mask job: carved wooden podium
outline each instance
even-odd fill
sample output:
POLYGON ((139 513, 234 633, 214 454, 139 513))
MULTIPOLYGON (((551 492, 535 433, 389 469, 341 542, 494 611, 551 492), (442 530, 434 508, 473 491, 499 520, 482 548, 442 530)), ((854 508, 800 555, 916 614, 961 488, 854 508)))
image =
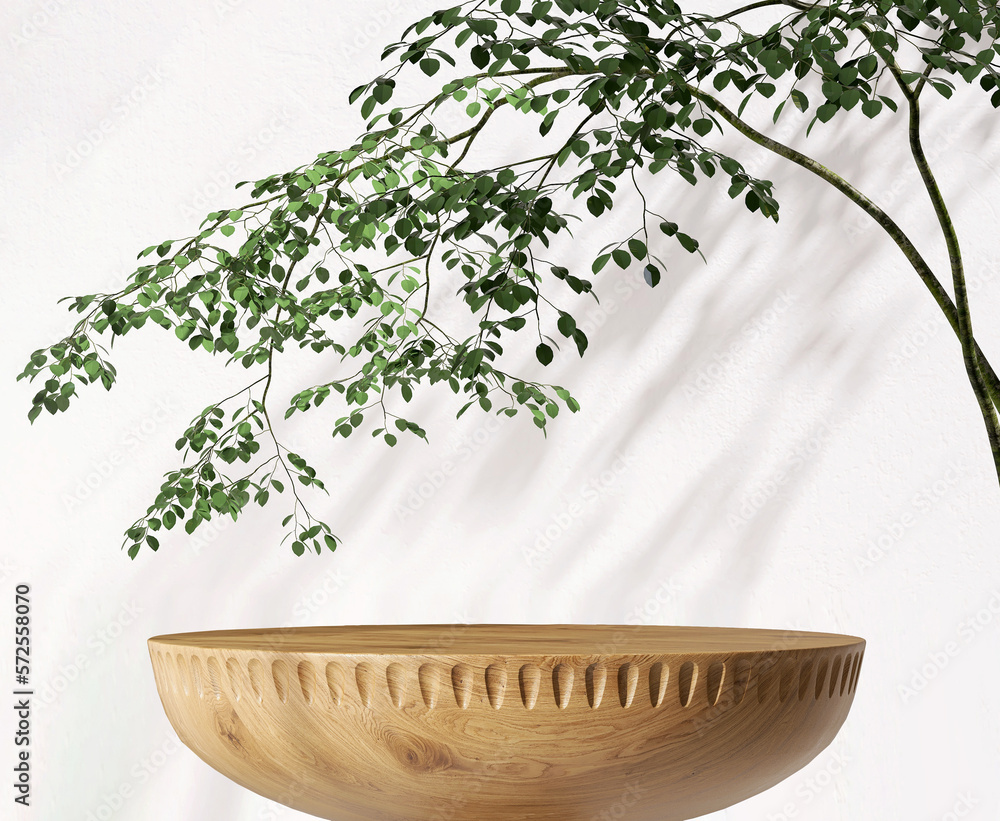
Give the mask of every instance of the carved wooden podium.
POLYGON ((159 693, 168 718, 184 743, 219 772, 263 796, 321 818, 354 821, 529 819, 536 821, 665 821, 693 818, 726 807, 771 787, 806 764, 830 743, 843 723, 853 701, 865 645, 861 638, 832 634, 720 628, 590 625, 387 625, 222 631, 158 636, 148 642, 159 693))

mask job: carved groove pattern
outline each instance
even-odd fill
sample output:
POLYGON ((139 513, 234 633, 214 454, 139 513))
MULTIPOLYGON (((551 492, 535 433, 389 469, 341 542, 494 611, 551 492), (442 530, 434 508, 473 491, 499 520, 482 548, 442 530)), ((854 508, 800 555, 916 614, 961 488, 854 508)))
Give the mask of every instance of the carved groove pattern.
POLYGON ((238 664, 233 658, 227 659, 226 667, 230 689, 234 696, 234 700, 238 703, 242 697, 243 685, 242 673, 238 664))
POLYGON ((466 709, 470 703, 473 680, 472 668, 469 665, 460 663, 453 667, 451 676, 456 704, 462 709, 466 709))
POLYGON ((837 656, 834 660, 830 675, 829 684, 828 697, 832 698, 836 687, 842 661, 841 657, 837 656))
MULTIPOLYGON (((701 687, 698 663, 684 660, 676 672, 678 704, 684 709, 703 697, 711 708, 719 704, 725 694, 728 704, 739 705, 754 684, 759 703, 774 697, 781 703, 790 698, 804 700, 811 694, 815 700, 853 694, 856 690, 864 652, 777 663, 767 656, 754 663, 743 657, 709 664, 701 687)), ((261 660, 252 657, 244 668, 231 656, 223 664, 214 656, 157 654, 156 683, 165 691, 203 698, 207 696, 238 702, 251 692, 260 704, 269 692, 285 705, 298 692, 305 704, 326 704, 317 691, 324 677, 330 704, 341 707, 345 696, 345 664, 329 661, 319 674, 311 661, 300 661, 295 669, 298 690, 290 689, 291 674, 288 664, 279 658, 272 663, 269 678, 261 660)), ((508 679, 507 663, 500 661, 477 671, 463 662, 446 669, 428 661, 414 672, 421 702, 428 709, 440 708, 441 681, 448 675, 456 706, 466 710, 472 702, 477 676, 485 688, 486 700, 495 711, 517 703, 505 698, 508 679)), ((608 673, 607 666, 599 661, 579 670, 563 661, 551 668, 551 703, 564 710, 574 703, 575 676, 582 674, 587 706, 597 710, 604 702, 608 673)), ((657 708, 665 703, 670 681, 669 664, 655 660, 646 667, 628 660, 616 668, 617 704, 626 709, 634 705, 641 678, 645 682, 650 707, 657 708)), ((420 703, 407 698, 411 672, 400 662, 389 662, 384 669, 385 694, 397 709, 420 703)), ((543 671, 538 664, 525 663, 516 672, 521 707, 535 709, 542 689, 543 671)), ((354 678, 360 703, 369 708, 378 694, 376 668, 367 660, 354 665, 354 678)))
POLYGON ((263 685, 264 673, 263 664, 257 659, 252 659, 248 664, 248 670, 251 686, 258 703, 262 702, 263 694, 263 685))
POLYGON ((315 670, 312 664, 308 661, 301 661, 297 667, 297 672, 299 684, 303 697, 306 703, 311 705, 314 701, 316 684, 315 670))
POLYGON ((487 692, 490 704, 494 709, 500 709, 502 705, 506 688, 507 680, 506 664, 494 663, 487 667, 485 673, 485 680, 487 692))
POLYGON ((158 686, 168 692, 172 689, 175 689, 170 678, 170 671, 173 669, 169 665, 162 652, 157 652, 156 659, 158 664, 154 663, 154 677, 158 686))
POLYGON ((740 658, 736 663, 734 669, 733 683, 734 691, 734 704, 739 705, 745 697, 749 687, 751 668, 750 662, 745 658, 740 658))
POLYGON ((371 707, 372 701, 373 679, 374 675, 372 666, 367 662, 360 662, 355 669, 355 676, 356 684, 361 702, 366 707, 371 707))
POLYGON ((434 665, 430 663, 423 663, 418 670, 418 682, 422 698, 426 707, 432 710, 437 704, 438 695, 439 689, 439 679, 438 672, 434 665))
POLYGON ((751 669, 751 678, 756 671, 757 675, 757 693, 758 703, 762 703, 768 700, 774 690, 774 686, 775 669, 774 660, 770 658, 766 658, 761 661, 756 670, 751 669))
POLYGON ((622 707, 630 707, 634 698, 638 681, 638 665, 626 662, 619 667, 618 676, 619 701, 622 707))
POLYGON ((709 666, 706 681, 708 704, 711 706, 715 706, 720 698, 725 679, 726 666, 724 662, 714 662, 709 666))
POLYGON ((216 700, 220 700, 222 696, 222 681, 221 670, 217 660, 214 656, 210 656, 207 661, 208 673, 213 695, 216 700))
POLYGON ((522 703, 529 710, 535 707, 540 687, 541 674, 540 669, 536 664, 525 664, 520 668, 519 675, 519 685, 522 703))
POLYGON ((607 672, 605 666, 599 663, 595 663, 588 666, 586 674, 586 688, 590 707, 595 708, 599 707, 602 700, 606 684, 607 672))
POLYGON ((325 674, 328 688, 332 703, 336 706, 340 706, 344 691, 344 686, 345 678, 342 666, 335 662, 329 662, 326 666, 325 674))
POLYGON ((182 690, 185 695, 189 695, 189 686, 186 667, 186 662, 180 654, 177 654, 174 658, 176 670, 177 678, 180 684, 180 690, 182 690))
POLYGON ((204 698, 202 669, 199 656, 192 656, 191 663, 191 670, 192 688, 199 698, 204 698))
POLYGON ((818 700, 822 694, 829 666, 829 661, 824 658, 819 667, 814 692, 815 699, 818 700))
POLYGON ((649 683, 650 701, 652 707, 658 707, 663 703, 667 690, 669 675, 669 666, 662 662, 658 661, 651 665, 649 673, 649 683))
POLYGON ((402 665, 396 661, 387 665, 386 670, 386 677, 388 690, 391 701, 395 707, 400 708, 404 705, 406 690, 405 671, 402 665))
POLYGON ((694 696, 695 688, 697 683, 698 669, 697 664, 691 661, 686 661, 681 665, 678 676, 679 696, 680 703, 682 707, 688 707, 694 696))
POLYGON ((794 664, 785 661, 781 666, 779 677, 779 692, 778 697, 780 703, 784 703, 788 698, 791 692, 796 670, 794 664))
POLYGON ((862 652, 858 653, 855 666, 853 673, 853 678, 849 690, 852 694, 856 688, 861 665, 864 653, 862 652))
POLYGON ((553 669, 553 692, 556 703, 560 709, 564 709, 568 706, 572 690, 574 676, 572 667, 564 663, 560 663, 553 669))
POLYGON ((803 664, 800 670, 798 693, 798 697, 799 701, 804 700, 807 693, 808 693, 812 675, 813 659, 807 659, 803 664))
POLYGON ((287 703, 288 697, 289 678, 287 665, 283 660, 279 659, 272 662, 272 677, 276 694, 282 703, 287 703))

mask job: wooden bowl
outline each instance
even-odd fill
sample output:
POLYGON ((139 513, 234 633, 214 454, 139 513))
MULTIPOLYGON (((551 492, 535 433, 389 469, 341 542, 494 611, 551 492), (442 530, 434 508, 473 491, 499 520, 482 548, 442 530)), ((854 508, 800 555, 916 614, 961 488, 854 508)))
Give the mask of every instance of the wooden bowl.
POLYGON ((158 691, 169 720, 184 743, 219 772, 265 797, 321 818, 354 821, 526 819, 571 821, 688 819, 721 809, 767 789, 805 765, 833 740, 853 701, 865 645, 861 638, 834 634, 692 627, 584 625, 383 625, 219 631, 159 636, 148 640, 158 691))

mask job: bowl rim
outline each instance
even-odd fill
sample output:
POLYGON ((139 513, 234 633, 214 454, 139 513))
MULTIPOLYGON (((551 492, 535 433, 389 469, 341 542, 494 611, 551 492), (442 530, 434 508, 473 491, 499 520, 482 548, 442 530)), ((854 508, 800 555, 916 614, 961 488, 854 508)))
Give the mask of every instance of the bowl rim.
POLYGON ((781 629, 675 625, 479 623, 417 624, 358 624, 232 629, 164 634, 148 638, 148 645, 181 647, 191 649, 355 656, 436 656, 479 655, 540 656, 567 655, 678 655, 743 653, 834 649, 867 644, 863 638, 845 634, 781 629))

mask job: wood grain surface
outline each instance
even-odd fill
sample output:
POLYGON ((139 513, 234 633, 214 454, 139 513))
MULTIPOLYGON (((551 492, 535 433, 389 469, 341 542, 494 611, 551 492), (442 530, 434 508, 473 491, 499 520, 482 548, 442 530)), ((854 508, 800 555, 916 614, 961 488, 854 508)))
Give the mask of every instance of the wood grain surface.
POLYGON ((322 818, 349 821, 505 819, 673 821, 722 809, 772 786, 803 766, 832 741, 852 704, 866 643, 860 638, 832 634, 700 627, 588 625, 458 625, 354 626, 221 631, 157 636, 148 642, 158 690, 167 716, 183 741, 206 762, 236 782, 268 798, 322 818))

